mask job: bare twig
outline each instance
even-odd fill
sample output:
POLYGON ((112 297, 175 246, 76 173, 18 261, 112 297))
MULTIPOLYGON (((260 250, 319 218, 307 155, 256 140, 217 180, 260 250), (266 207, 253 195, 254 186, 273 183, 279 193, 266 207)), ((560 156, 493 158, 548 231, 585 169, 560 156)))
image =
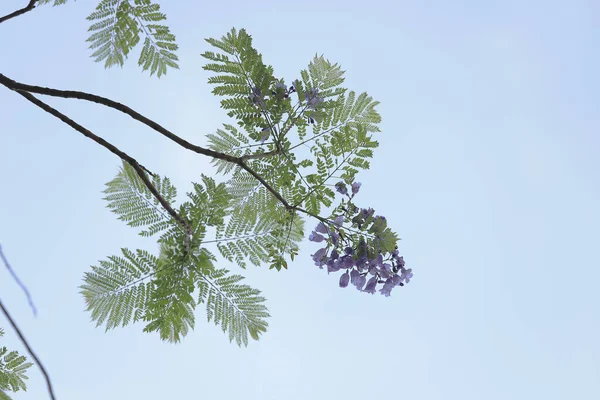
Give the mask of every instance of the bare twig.
POLYGON ((30 0, 28 4, 24 7, 0 18, 0 23, 2 23, 8 20, 16 17, 26 13, 34 9, 35 8, 35 4, 38 0, 30 0))
POLYGON ((32 349, 29 344, 27 340, 22 333, 12 318, 7 310, 0 299, 0 308, 5 316, 8 320, 17 334, 30 355, 37 364, 45 378, 47 385, 49 395, 52 400, 56 400, 51 380, 47 372, 42 363, 32 349))
POLYGON ((6 258, 3 252, 1 245, 0 246, 0 257, 4 263, 6 268, 9 272, 13 278, 23 291, 27 298, 29 304, 33 312, 34 316, 37 316, 37 310, 33 302, 33 300, 26 286, 22 282, 16 274, 12 268, 10 264, 6 258))

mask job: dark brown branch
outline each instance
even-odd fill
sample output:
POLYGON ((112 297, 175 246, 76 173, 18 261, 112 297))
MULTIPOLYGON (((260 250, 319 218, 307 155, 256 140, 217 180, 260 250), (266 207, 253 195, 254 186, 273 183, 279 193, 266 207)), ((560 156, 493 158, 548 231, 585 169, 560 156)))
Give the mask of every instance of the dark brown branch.
POLYGON ((184 228, 187 234, 186 238, 189 239, 192 233, 190 226, 169 204, 158 192, 154 186, 150 181, 144 172, 145 168, 140 165, 136 160, 102 138, 96 135, 84 127, 75 122, 65 115, 38 99, 28 92, 17 90, 17 92, 31 102, 50 114, 56 117, 74 129, 107 149, 111 152, 130 164, 136 171, 146 186, 152 194, 175 220, 184 228))
POLYGON ((14 18, 30 11, 34 9, 35 8, 35 4, 38 0, 30 0, 28 4, 25 7, 15 11, 5 16, 1 17, 0 18, 0 23, 2 23, 10 19, 14 18))
POLYGON ((8 320, 17 334, 30 355, 37 364, 45 378, 50 398, 53 400, 56 400, 56 397, 55 397, 51 380, 47 372, 42 363, 34 352, 29 345, 27 340, 22 333, 4 306, 0 299, 0 308, 5 316, 8 320))
POLYGON ((195 145, 176 135, 156 122, 151 120, 125 105, 106 98, 88 93, 77 91, 67 91, 19 83, 11 79, 0 73, 0 83, 8 88, 16 91, 23 95, 23 92, 28 92, 64 98, 74 98, 88 101, 100 104, 120 111, 160 133, 186 149, 214 158, 223 160, 237 165, 248 172, 253 176, 287 208, 289 209, 290 205, 280 194, 252 169, 247 165, 244 158, 236 157, 208 149, 195 145))
POLYGON ((186 149, 214 158, 238 164, 241 159, 222 153, 218 152, 195 145, 176 135, 162 126, 123 104, 101 96, 79 91, 61 90, 25 84, 17 82, 0 73, 0 83, 13 90, 20 90, 45 95, 64 98, 73 98, 92 102, 112 108, 128 115, 132 118, 144 124, 165 136, 186 149))

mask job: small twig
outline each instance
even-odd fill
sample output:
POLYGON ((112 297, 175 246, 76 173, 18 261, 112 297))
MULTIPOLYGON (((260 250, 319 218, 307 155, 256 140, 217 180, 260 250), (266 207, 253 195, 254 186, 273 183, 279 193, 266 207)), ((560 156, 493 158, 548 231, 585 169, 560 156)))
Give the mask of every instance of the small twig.
POLYGON ((33 312, 34 316, 37 316, 37 310, 35 306, 32 298, 27 288, 22 282, 16 274, 12 268, 10 264, 3 253, 2 247, 0 244, 0 257, 3 261, 7 270, 8 270, 10 274, 26 295, 28 302, 33 312))
POLYGON ((56 400, 56 397, 55 397, 51 380, 47 372, 42 363, 34 352, 31 348, 27 340, 22 333, 4 306, 0 299, 0 308, 17 334, 30 355, 34 360, 37 364, 43 374, 46 381, 49 394, 52 400, 56 400))
POLYGON ((255 159, 260 159, 269 157, 281 154, 281 152, 278 148, 277 150, 273 150, 265 153, 253 154, 246 155, 241 157, 241 160, 244 161, 255 159))
POLYGON ((30 0, 28 4, 24 7, 9 14, 0 18, 0 23, 2 23, 8 20, 16 17, 26 13, 34 9, 35 8, 35 4, 38 0, 30 0))

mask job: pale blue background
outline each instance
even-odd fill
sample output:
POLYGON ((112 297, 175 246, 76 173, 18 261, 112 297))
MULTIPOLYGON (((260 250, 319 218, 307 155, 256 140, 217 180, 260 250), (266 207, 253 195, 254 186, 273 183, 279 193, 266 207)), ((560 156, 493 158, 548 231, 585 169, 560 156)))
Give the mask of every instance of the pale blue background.
MULTIPOLYGON (((86 17, 97 1, 80 1, 56 8, 44 7, 0 26, 0 72, 26 83, 94 92, 127 104, 199 145, 227 119, 210 91, 199 54, 209 48, 202 38, 220 36, 233 26, 247 28, 265 59, 279 74, 291 81, 317 51, 347 69, 347 85, 358 91, 366 90, 382 103, 379 109, 384 119, 379 148, 371 170, 360 175, 363 186, 359 202, 387 216, 402 238, 401 250, 415 274, 414 281, 388 298, 337 288, 337 278, 313 266, 309 256, 318 246, 305 242, 300 256, 285 273, 253 268, 246 272, 249 282, 265 292, 272 315, 268 334, 244 350, 230 344, 218 327, 206 324, 200 308, 196 330, 179 345, 168 344, 134 326, 105 334, 90 323, 77 288, 90 265, 124 247, 155 249, 154 242, 139 237, 106 209, 100 192, 117 171, 119 159, 5 88, 0 87, 0 240, 10 261, 33 293, 41 316, 34 320, 20 291, 4 270, 0 268, 0 294, 50 371, 60 400, 135 399, 422 399, 427 400, 600 399, 599 239, 600 103, 600 4, 596 1, 346 1, 293 1, 161 2, 180 46, 181 69, 158 81, 137 69, 137 52, 123 69, 106 70, 88 58, 86 17)), ((188 152, 126 116, 79 100, 43 99, 129 153, 152 170, 171 176, 183 193, 201 173, 211 173, 209 160, 188 152)), ((13 396, 16 400, 47 398, 39 370, 31 369, 30 392, 13 396)), ((2 0, 0 15, 23 6, 27 0, 2 0)), ((6 322, 0 319, 8 334, 4 343, 22 349, 6 322)))

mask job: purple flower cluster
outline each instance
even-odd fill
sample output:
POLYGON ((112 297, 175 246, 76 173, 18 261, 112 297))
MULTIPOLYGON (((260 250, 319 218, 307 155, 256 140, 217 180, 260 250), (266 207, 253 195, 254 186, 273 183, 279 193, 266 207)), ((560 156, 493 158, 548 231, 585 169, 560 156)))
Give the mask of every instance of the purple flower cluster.
POLYGON ((351 187, 351 191, 352 195, 349 194, 348 189, 345 183, 341 181, 334 185, 338 193, 348 196, 351 199, 358 193, 360 188, 362 184, 360 182, 356 182, 352 183, 351 187))
MULTIPOLYGON (((378 291, 386 297, 390 296, 392 289, 410 282, 413 275, 411 269, 406 269, 404 259, 400 256, 397 248, 390 252, 378 252, 374 258, 370 259, 368 255, 374 253, 369 251, 368 246, 363 237, 358 238, 358 244, 349 243, 348 236, 342 233, 344 221, 344 215, 339 215, 332 221, 320 222, 309 236, 309 240, 318 243, 326 242, 327 246, 316 251, 312 256, 314 263, 321 268, 326 266, 329 273, 344 270, 339 280, 339 287, 346 287, 351 284, 361 291, 373 294, 378 290, 377 284, 383 284, 378 291)), ((369 221, 374 230, 385 229, 386 219, 382 216, 373 216, 374 212, 372 208, 359 210, 356 208, 357 215, 353 221, 369 221)), ((345 183, 341 182, 335 185, 338 192, 351 198, 358 192, 361 184, 356 182, 351 185, 351 196, 345 183)))

